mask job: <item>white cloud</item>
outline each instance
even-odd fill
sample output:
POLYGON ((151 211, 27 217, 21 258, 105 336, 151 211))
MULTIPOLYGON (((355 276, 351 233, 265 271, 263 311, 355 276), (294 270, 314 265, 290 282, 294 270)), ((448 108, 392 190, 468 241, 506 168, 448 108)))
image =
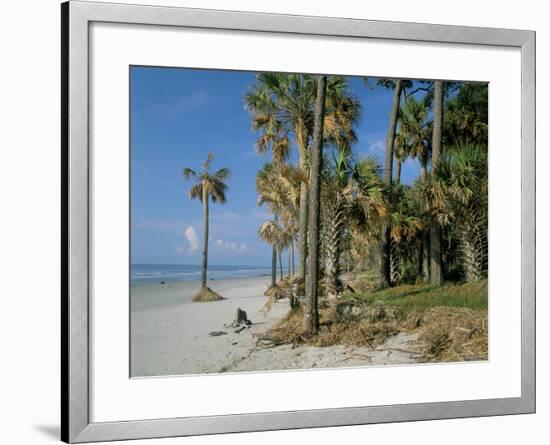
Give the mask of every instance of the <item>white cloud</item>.
POLYGON ((190 246, 187 251, 190 255, 191 254, 199 250, 199 242, 198 237, 196 231, 193 226, 188 226, 185 230, 184 234, 188 241, 190 246))
POLYGON ((381 152, 385 151, 385 141, 382 139, 370 139, 366 142, 368 142, 368 150, 372 152, 381 152))
POLYGON ((153 114, 157 115, 160 114, 166 116, 175 116, 181 113, 191 112, 205 108, 210 102, 210 98, 206 91, 195 91, 187 95, 176 96, 166 101, 150 104, 141 110, 146 114, 153 114))
POLYGON ((248 251, 248 247, 246 243, 242 242, 243 243, 231 242, 226 241, 219 239, 215 240, 215 245, 218 249, 223 250, 231 251, 237 253, 242 253, 248 251))

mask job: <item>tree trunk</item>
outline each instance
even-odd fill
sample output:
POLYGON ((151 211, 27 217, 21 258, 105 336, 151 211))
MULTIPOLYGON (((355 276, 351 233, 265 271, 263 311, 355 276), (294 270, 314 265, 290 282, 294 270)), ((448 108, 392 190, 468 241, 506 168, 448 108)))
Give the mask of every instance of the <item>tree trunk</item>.
POLYGON ((325 210, 328 206, 326 223, 324 226, 324 235, 322 245, 324 249, 325 282, 327 293, 335 295, 339 295, 342 290, 342 283, 340 277, 340 261, 342 238, 344 234, 344 230, 346 219, 345 211, 339 196, 336 196, 336 201, 334 204, 330 203, 325 204, 325 210))
POLYGON ((308 259, 308 276, 306 294, 305 328, 308 333, 313 335, 317 334, 319 327, 318 298, 319 264, 320 211, 320 177, 322 165, 323 127, 327 78, 326 76, 319 76, 317 79, 317 92, 315 110, 313 141, 311 152, 311 159, 309 209, 309 225, 308 232, 309 236, 308 259))
MULTIPOLYGON (((442 152, 442 135, 443 101, 443 81, 435 81, 434 90, 433 134, 432 135, 432 163, 431 174, 435 175, 440 163, 442 152)), ((441 286, 443 283, 441 240, 441 229, 438 223, 433 221, 430 227, 430 280, 432 285, 441 286)))
POLYGON ((209 195, 205 187, 203 187, 202 199, 203 207, 204 238, 203 247, 202 259, 201 278, 201 286, 202 288, 206 287, 207 277, 208 246, 209 232, 209 195))
POLYGON ((395 182, 396 184, 400 184, 401 172, 402 166, 402 162, 398 159, 396 159, 396 175, 395 182))
POLYGON ((421 159, 421 178, 422 180, 426 179, 427 173, 427 157, 425 156, 424 155, 421 159))
POLYGON ((276 286, 276 277, 277 271, 276 273, 277 263, 277 255, 275 246, 273 246, 272 249, 272 266, 271 283, 271 287, 276 286))
MULTIPOLYGON (((395 85, 391 112, 386 140, 386 149, 384 171, 384 181, 387 186, 391 186, 392 181, 393 161, 394 153, 393 151, 401 93, 402 89, 402 80, 396 80, 395 85)), ((381 287, 385 288, 391 286, 390 265, 390 240, 391 226, 389 222, 385 222, 382 228, 381 244, 380 248, 381 252, 381 287)))
POLYGON ((279 261, 280 277, 280 281, 282 281, 284 279, 283 274, 282 256, 282 248, 279 248, 278 253, 279 257, 279 261))
MULTIPOLYGON (((307 249, 308 210, 308 184, 301 182, 300 187, 299 214, 298 241, 298 276, 301 280, 305 280, 306 269, 307 249)), ((305 123, 299 122, 295 128, 295 134, 299 152, 299 167, 307 174, 307 149, 309 137, 305 123)))
POLYGON ((430 251, 429 247, 430 243, 429 230, 423 230, 422 237, 422 242, 423 240, 422 247, 423 251, 422 256, 423 261, 422 262, 422 273, 423 279, 426 283, 430 282, 430 264, 429 257, 430 251))
POLYGON ((294 241, 292 238, 291 243, 291 249, 292 267, 292 276, 296 275, 295 274, 295 252, 294 245, 294 241))

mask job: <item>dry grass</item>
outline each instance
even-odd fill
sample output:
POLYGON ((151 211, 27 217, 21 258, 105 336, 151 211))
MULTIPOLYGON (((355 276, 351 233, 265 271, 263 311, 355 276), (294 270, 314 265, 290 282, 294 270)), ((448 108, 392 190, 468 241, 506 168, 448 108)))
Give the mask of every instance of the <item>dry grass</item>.
POLYGON ((429 309, 410 312, 403 325, 404 329, 418 332, 425 361, 430 362, 445 362, 471 360, 488 360, 488 323, 487 312, 483 310, 475 310, 467 308, 436 307, 429 309))
POLYGON ((200 290, 195 295, 192 300, 194 302, 210 302, 222 300, 224 299, 222 296, 215 292, 207 286, 200 288, 200 290))
POLYGON ((267 332, 267 336, 273 345, 290 344, 294 345, 307 344, 322 347, 337 345, 349 345, 374 347, 383 343, 388 336, 398 333, 397 320, 371 322, 361 319, 336 322, 335 305, 328 305, 320 310, 320 325, 318 334, 314 336, 308 335, 304 330, 304 315, 301 307, 291 310, 288 315, 267 332))
POLYGON ((311 336, 305 333, 303 311, 301 307, 291 310, 288 315, 268 331, 262 339, 267 344, 274 346, 284 344, 300 345, 307 344, 321 347, 335 345, 369 346, 373 348, 383 343, 390 336, 403 331, 418 334, 419 342, 418 346, 426 362, 443 362, 473 360, 486 360, 488 356, 488 327, 486 303, 486 282, 451 286, 442 289, 423 286, 401 286, 389 290, 351 297, 344 300, 353 306, 354 311, 348 311, 348 315, 343 317, 336 311, 337 305, 324 300, 320 306, 320 328, 317 336, 311 336))

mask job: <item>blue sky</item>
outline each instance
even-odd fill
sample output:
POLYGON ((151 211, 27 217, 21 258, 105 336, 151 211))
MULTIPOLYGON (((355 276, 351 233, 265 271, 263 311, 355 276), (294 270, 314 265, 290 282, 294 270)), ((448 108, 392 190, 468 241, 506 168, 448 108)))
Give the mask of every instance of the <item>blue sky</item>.
MULTIPOLYGON (((253 148, 257 135, 251 130, 250 117, 243 104, 243 96, 256 77, 254 73, 171 68, 131 67, 131 263, 168 264, 200 264, 202 236, 202 210, 200 201, 189 199, 188 192, 192 182, 183 180, 181 173, 184 166, 199 170, 209 151, 215 153, 213 168, 228 167, 231 171, 226 205, 212 204, 210 208, 210 228, 209 263, 219 265, 269 265, 271 260, 271 248, 257 238, 257 229, 267 218, 266 210, 256 205, 255 172, 270 158, 258 155, 253 148)), ((358 156, 374 154, 382 163, 384 154, 384 143, 392 97, 390 90, 366 87, 361 78, 349 78, 350 87, 361 101, 363 110, 354 151, 358 156)), ((402 182, 409 183, 419 175, 419 167, 417 161, 409 160, 402 170, 402 182)))

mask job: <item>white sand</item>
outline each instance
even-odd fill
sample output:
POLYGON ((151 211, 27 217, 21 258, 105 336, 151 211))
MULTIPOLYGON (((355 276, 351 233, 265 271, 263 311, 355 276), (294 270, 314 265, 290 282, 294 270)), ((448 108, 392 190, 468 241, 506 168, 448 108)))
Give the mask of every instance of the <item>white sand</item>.
POLYGON ((265 331, 289 311, 288 301, 279 302, 267 315, 261 310, 267 298, 263 294, 269 283, 269 277, 215 280, 207 284, 227 299, 219 301, 204 303, 192 303, 191 298, 200 286, 198 282, 178 282, 137 284, 132 286, 131 339, 131 376, 148 376, 270 370, 297 369, 415 363, 418 356, 412 351, 415 338, 409 335, 401 334, 391 338, 381 347, 376 349, 344 346, 319 347, 301 346, 294 348, 288 345, 265 349, 256 347, 256 335, 265 331), (237 307, 245 310, 252 325, 239 333, 228 325, 234 320, 237 307), (216 336, 209 335, 217 330, 227 334, 216 336))

